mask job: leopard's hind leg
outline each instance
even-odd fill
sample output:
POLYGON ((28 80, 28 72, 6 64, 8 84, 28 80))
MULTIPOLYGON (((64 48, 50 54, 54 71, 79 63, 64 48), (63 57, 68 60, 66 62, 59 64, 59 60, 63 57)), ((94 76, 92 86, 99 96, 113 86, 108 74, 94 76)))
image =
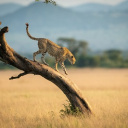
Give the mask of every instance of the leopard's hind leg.
POLYGON ((50 65, 46 63, 44 57, 46 53, 45 51, 43 54, 42 52, 42 56, 41 59, 43 63, 43 64, 48 65, 50 65))
POLYGON ((43 51, 39 50, 38 51, 33 53, 33 60, 36 61, 36 57, 35 59, 36 55, 37 55, 41 53, 43 51))

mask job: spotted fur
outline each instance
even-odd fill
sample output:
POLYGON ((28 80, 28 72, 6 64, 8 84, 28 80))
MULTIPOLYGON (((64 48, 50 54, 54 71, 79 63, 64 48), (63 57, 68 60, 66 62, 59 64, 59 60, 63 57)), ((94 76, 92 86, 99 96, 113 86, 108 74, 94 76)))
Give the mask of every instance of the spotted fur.
POLYGON ((47 65, 49 65, 45 62, 44 57, 47 51, 51 56, 55 57, 56 62, 55 65, 55 70, 58 71, 58 68, 57 67, 59 62, 61 66, 65 73, 66 75, 67 73, 66 69, 64 63, 64 62, 67 58, 69 60, 71 64, 74 64, 76 60, 72 53, 65 47, 62 47, 56 44, 48 39, 44 38, 36 38, 31 36, 28 30, 28 28, 29 24, 27 22, 26 25, 26 30, 27 34, 31 39, 36 40, 38 41, 38 45, 39 49, 38 51, 33 53, 33 60, 36 61, 35 58, 37 54, 42 54, 42 57, 41 58, 43 63, 47 65))

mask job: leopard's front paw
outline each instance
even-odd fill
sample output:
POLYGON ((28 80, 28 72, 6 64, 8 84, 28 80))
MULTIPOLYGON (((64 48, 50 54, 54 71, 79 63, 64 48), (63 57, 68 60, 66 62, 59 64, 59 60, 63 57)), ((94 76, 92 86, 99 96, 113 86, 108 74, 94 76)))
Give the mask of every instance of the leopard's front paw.
POLYGON ((49 64, 45 62, 42 63, 46 65, 49 66, 49 64))
POLYGON ((69 75, 67 74, 69 73, 65 72, 66 75, 69 75))
POLYGON ((45 65, 49 66, 49 64, 45 63, 45 65))
POLYGON ((56 68, 55 71, 59 72, 58 68, 57 70, 56 68))

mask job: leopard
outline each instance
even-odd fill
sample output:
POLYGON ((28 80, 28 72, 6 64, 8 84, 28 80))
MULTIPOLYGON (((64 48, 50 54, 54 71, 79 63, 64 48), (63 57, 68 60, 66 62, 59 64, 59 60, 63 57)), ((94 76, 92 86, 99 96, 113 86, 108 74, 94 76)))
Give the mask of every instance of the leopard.
POLYGON ((58 45, 50 40, 46 38, 37 38, 32 36, 29 32, 28 27, 29 29, 29 25, 30 24, 26 23, 26 30, 27 34, 30 39, 38 41, 38 49, 39 47, 38 51, 34 52, 33 55, 33 60, 36 61, 36 55, 41 54, 42 54, 42 55, 41 59, 43 64, 48 65, 45 61, 45 54, 47 53, 51 56, 55 58, 55 69, 58 73, 59 72, 58 67, 58 63, 59 63, 65 74, 68 75, 66 68, 64 64, 64 62, 67 58, 68 60, 71 64, 75 64, 76 60, 74 56, 70 51, 71 50, 67 50, 69 49, 65 47, 62 47, 58 45))

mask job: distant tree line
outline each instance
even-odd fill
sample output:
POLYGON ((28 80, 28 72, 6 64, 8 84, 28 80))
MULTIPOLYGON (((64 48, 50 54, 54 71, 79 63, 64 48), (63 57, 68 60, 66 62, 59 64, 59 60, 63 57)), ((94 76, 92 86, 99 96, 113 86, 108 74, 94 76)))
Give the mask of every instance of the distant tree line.
MULTIPOLYGON (((126 58, 125 59, 122 55, 122 51, 114 49, 110 50, 105 50, 107 51, 102 52, 102 54, 98 55, 93 54, 92 56, 90 53, 90 51, 88 47, 88 42, 86 41, 80 40, 76 40, 73 38, 59 38, 57 42, 58 42, 59 45, 66 47, 73 53, 76 58, 77 62, 76 60, 76 65, 74 66, 79 67, 100 67, 117 68, 124 68, 128 67, 128 57, 126 58)), ((67 61, 67 65, 69 65, 68 63, 67 61)))
MULTIPOLYGON (((128 56, 124 58, 122 54, 122 51, 114 49, 110 50, 103 51, 102 53, 98 54, 90 54, 90 50, 91 51, 88 47, 88 42, 83 40, 77 40, 73 38, 58 38, 57 43, 59 45, 63 47, 67 47, 74 55, 76 59, 76 64, 74 65, 69 65, 71 64, 67 61, 65 61, 66 68, 67 67, 73 66, 78 67, 98 67, 115 68, 128 68, 128 56)), ((47 55, 46 58, 46 62, 52 67, 54 67, 55 63, 55 59, 54 58, 47 55)), ((5 64, 1 62, 0 63, 0 69, 10 69, 8 68, 14 69, 13 67, 5 64)), ((25 55, 24 53, 24 56, 29 57, 27 58, 32 59, 32 55, 27 54, 25 55)), ((41 60, 39 55, 38 57, 39 61, 41 60)))

